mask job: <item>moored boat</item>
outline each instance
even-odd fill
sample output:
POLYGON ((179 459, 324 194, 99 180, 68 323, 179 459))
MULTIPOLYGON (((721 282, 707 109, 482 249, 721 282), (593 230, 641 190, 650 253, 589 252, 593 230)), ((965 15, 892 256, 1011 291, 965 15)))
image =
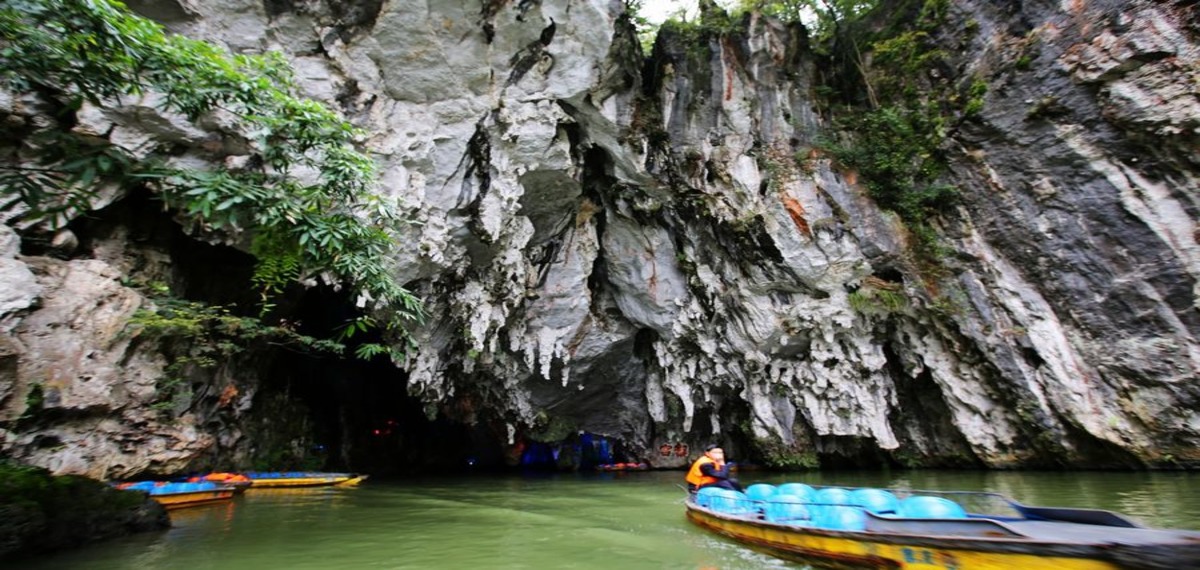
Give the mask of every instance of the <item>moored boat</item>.
POLYGON ((209 482, 230 487, 232 487, 236 493, 242 493, 253 484, 252 480, 244 475, 239 473, 219 472, 214 472, 203 475, 188 478, 185 482, 209 482))
POLYGON ((229 500, 233 498, 235 490, 231 487, 210 482, 202 482, 192 483, 145 481, 141 482, 120 484, 116 487, 127 490, 139 490, 148 493, 150 498, 158 502, 168 509, 173 509, 210 504, 229 500))
POLYGON ((350 473, 298 472, 247 472, 243 474, 252 482, 251 488, 301 487, 324 486, 354 486, 365 480, 368 476, 350 473))
POLYGON ((596 465, 595 469, 602 471, 644 471, 649 470, 649 465, 645 463, 638 463, 630 462, 628 463, 618 463, 602 464, 596 465))
POLYGON ((689 495, 686 502, 687 516, 693 523, 775 555, 823 567, 854 568, 1055 569, 1106 569, 1129 568, 1163 569, 1200 568, 1200 531, 1147 528, 1120 514, 1100 510, 1028 506, 999 494, 818 487, 792 483, 779 486, 751 485, 745 493, 710 487, 689 495))

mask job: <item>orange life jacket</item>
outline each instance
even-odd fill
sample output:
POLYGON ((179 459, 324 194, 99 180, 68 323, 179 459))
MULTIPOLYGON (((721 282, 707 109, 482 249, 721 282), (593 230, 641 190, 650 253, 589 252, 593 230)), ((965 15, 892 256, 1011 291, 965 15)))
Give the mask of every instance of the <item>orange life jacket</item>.
POLYGON ((701 456, 697 461, 693 463, 685 478, 686 482, 698 488, 706 485, 718 483, 720 479, 703 474, 700 467, 705 464, 714 463, 713 459, 706 456, 701 456))

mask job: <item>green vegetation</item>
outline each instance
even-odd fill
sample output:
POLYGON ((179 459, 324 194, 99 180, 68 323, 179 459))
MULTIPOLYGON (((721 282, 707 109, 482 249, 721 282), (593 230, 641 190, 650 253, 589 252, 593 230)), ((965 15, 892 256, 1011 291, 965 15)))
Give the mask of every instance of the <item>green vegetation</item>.
POLYGON ((695 57, 706 57, 709 47, 709 39, 736 34, 741 30, 740 17, 729 13, 723 10, 718 9, 709 11, 702 10, 698 17, 690 21, 685 19, 681 15, 668 19, 661 24, 660 32, 666 32, 678 37, 683 44, 689 48, 689 54, 695 57))
POLYGON ((638 41, 642 49, 642 53, 649 53, 651 49, 659 28, 642 15, 643 0, 624 0, 625 12, 628 16, 636 31, 638 41))
MULTIPOLYGON (((956 188, 938 183, 948 165, 943 146, 958 123, 983 113, 987 84, 978 76, 956 85, 943 78, 949 54, 938 48, 937 36, 942 32, 952 4, 946 0, 908 0, 888 4, 886 13, 878 0, 739 0, 730 16, 720 10, 702 10, 698 22, 669 21, 662 25, 696 47, 706 47, 704 38, 735 32, 745 11, 758 11, 790 22, 802 22, 810 31, 815 52, 821 54, 825 83, 814 88, 825 100, 824 105, 841 135, 822 139, 820 146, 843 165, 856 171, 872 198, 883 208, 895 212, 911 231, 913 256, 928 270, 936 269, 945 252, 931 221, 958 201, 956 188)), ((771 161, 760 161, 774 177, 771 161)))
POLYGON ((255 318, 235 315, 228 308, 209 306, 201 303, 169 298, 157 298, 155 310, 139 310, 129 322, 129 332, 132 336, 164 340, 163 350, 170 362, 156 385, 159 398, 151 407, 163 413, 179 407, 186 407, 191 397, 187 380, 189 373, 199 370, 211 370, 251 347, 268 345, 301 352, 342 354, 344 346, 340 343, 299 334, 287 326, 270 326, 255 318))
POLYGON ((743 11, 753 10, 791 22, 802 22, 813 31, 812 37, 818 45, 827 43, 839 33, 840 26, 845 22, 856 20, 871 11, 879 4, 879 0, 741 0, 737 5, 737 9, 743 11))
MULTIPOLYGON (((755 438, 754 442, 764 463, 771 468, 789 471, 795 471, 816 469, 820 468, 820 461, 816 452, 811 449, 801 451, 796 448, 800 446, 789 446, 777 440, 755 438)), ((740 426, 744 433, 753 433, 747 422, 740 426)))
POLYGON ((856 312, 867 314, 872 313, 895 313, 904 311, 909 305, 907 297, 900 291, 865 285, 847 296, 849 304, 856 312))
POLYGON ((825 24, 837 32, 825 39, 831 84, 837 88, 827 92, 829 109, 842 136, 824 139, 823 147, 844 166, 856 170, 872 198, 882 207, 897 213, 911 231, 913 256, 925 271, 936 273, 946 252, 931 221, 957 202, 958 189, 938 182, 947 170, 946 141, 959 123, 982 114, 988 85, 978 76, 958 83, 946 78, 949 55, 938 47, 937 36, 943 32, 951 4, 945 0, 910 0, 890 6, 888 12, 872 11, 871 3, 856 3, 863 11, 817 12, 821 18, 839 18, 836 24, 825 24))
POLYGON ((548 443, 559 443, 578 432, 578 426, 572 421, 557 415, 551 415, 544 411, 539 411, 531 425, 528 435, 531 440, 548 443))
POLYGON ((318 471, 324 469, 328 459, 323 454, 315 452, 303 452, 298 454, 291 442, 276 442, 276 447, 258 451, 251 463, 251 469, 259 471, 269 471, 282 469, 304 471, 318 471))
MULTIPOLYGON (((160 397, 153 407, 163 412, 187 405, 191 395, 186 388, 188 373, 204 369, 213 369, 251 348, 268 346, 305 354, 343 355, 346 345, 336 340, 322 339, 298 333, 289 322, 269 326, 258 318, 236 315, 229 308, 166 297, 156 297, 154 310, 139 310, 130 321, 128 334, 164 341, 164 350, 171 361, 156 385, 160 397)), ((400 359, 401 355, 398 349, 375 343, 365 343, 356 347, 355 356, 367 360, 381 354, 400 359)), ((350 325, 355 330, 367 328, 368 324, 357 322, 350 325)))
POLYGON ((984 104, 984 97, 988 90, 987 83, 980 78, 976 78, 971 84, 968 90, 968 100, 964 108, 963 112, 965 116, 972 117, 977 116, 983 110, 984 104))
POLYGON ((373 193, 375 170, 373 161, 353 148, 360 132, 324 105, 298 97, 291 73, 281 54, 235 55, 215 45, 165 33, 159 25, 135 15, 115 0, 7 0, 0 9, 0 82, 17 92, 35 92, 59 104, 60 124, 27 134, 25 145, 37 158, 36 163, 0 165, 0 188, 7 197, 0 209, 24 208, 23 220, 53 227, 88 209, 102 184, 145 185, 198 230, 236 235, 248 231, 259 263, 254 280, 266 303, 287 284, 317 278, 350 285, 350 291, 365 301, 367 307, 390 315, 382 325, 392 330, 422 314, 418 300, 391 276, 387 262, 395 241, 392 230, 401 222, 395 204, 373 193), (163 111, 180 114, 193 121, 218 118, 243 138, 244 155, 225 162, 238 165, 203 169, 173 163, 166 145, 149 159, 138 160, 119 147, 71 133, 72 114, 86 103, 103 108, 115 107, 123 97, 160 94, 163 111))
POLYGON ((799 453, 794 452, 782 453, 774 453, 768 452, 765 457, 767 464, 771 467, 790 471, 794 471, 818 469, 821 463, 815 452, 808 451, 799 453))
POLYGON ((53 476, 46 470, 19 464, 6 459, 0 459, 0 513, 5 514, 0 519, 0 559, 12 553, 41 551, 64 547, 139 530, 163 528, 169 524, 164 509, 148 501, 142 493, 117 490, 101 482, 79 476, 53 476))
POLYGON ((33 421, 43 409, 45 402, 45 395, 43 383, 35 382, 30 385, 29 391, 26 396, 24 409, 21 415, 18 419, 18 423, 33 421))
POLYGON ((953 201, 956 191, 952 188, 931 183, 946 168, 939 147, 944 137, 939 116, 921 110, 898 106, 889 106, 839 120, 839 124, 857 135, 849 144, 829 144, 829 151, 842 163, 859 171, 870 194, 880 206, 894 211, 907 221, 920 224, 931 214, 953 201))

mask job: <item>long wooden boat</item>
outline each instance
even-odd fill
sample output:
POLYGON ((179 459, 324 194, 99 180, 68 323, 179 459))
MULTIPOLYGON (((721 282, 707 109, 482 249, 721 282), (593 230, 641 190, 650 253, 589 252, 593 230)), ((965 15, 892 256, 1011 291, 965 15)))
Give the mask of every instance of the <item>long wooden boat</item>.
POLYGON ((144 482, 120 484, 116 487, 128 490, 139 490, 148 493, 150 498, 161 504, 169 510, 204 505, 231 500, 235 493, 235 489, 231 487, 208 482, 192 483, 166 482, 144 481, 144 482))
POLYGON ((247 472, 243 474, 252 481, 251 489, 267 488, 294 487, 337 486, 354 486, 366 480, 368 476, 350 473, 294 472, 247 472))
POLYGON ((242 493, 254 483, 243 474, 227 472, 214 472, 187 478, 185 482, 209 482, 230 487, 238 494, 242 493))
POLYGON ((832 494, 812 487, 813 494, 785 493, 757 498, 733 491, 706 489, 690 494, 686 502, 687 516, 693 523, 775 555, 825 568, 884 568, 1034 570, 1167 569, 1200 568, 1200 531, 1146 528, 1117 513, 1099 510, 1027 506, 1001 495, 989 493, 954 493, 854 489, 832 494), (968 512, 947 496, 965 503, 1002 505, 1010 514, 968 512), (854 495, 893 496, 892 500, 862 500, 854 495), (937 506, 931 509, 905 508, 923 502, 937 506))

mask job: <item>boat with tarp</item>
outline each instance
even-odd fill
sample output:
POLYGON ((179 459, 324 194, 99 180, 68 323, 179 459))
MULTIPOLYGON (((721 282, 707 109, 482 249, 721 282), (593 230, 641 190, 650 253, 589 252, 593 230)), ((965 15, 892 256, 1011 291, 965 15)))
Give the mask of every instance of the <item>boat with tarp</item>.
POLYGON ((118 489, 144 491, 154 500, 168 509, 173 509, 211 504, 231 500, 236 492, 233 487, 211 482, 184 482, 143 481, 131 483, 123 483, 116 485, 118 489))
POLYGON ((892 489, 824 487, 792 483, 780 485, 752 484, 744 493, 710 486, 690 494, 686 501, 687 516, 693 523, 775 555, 825 568, 1022 569, 1164 569, 1200 568, 1200 531, 1148 528, 1124 515, 1102 510, 1029 506, 997 493, 896 490, 892 489))
POLYGON ((236 493, 242 493, 253 484, 252 480, 243 474, 239 473, 221 472, 212 472, 207 474, 190 477, 185 480, 185 482, 197 483, 198 482, 209 482, 232 487, 236 493))
POLYGON ((352 473, 304 472, 246 472, 242 474, 251 481, 251 489, 266 488, 334 486, 354 486, 365 480, 368 476, 352 473))

